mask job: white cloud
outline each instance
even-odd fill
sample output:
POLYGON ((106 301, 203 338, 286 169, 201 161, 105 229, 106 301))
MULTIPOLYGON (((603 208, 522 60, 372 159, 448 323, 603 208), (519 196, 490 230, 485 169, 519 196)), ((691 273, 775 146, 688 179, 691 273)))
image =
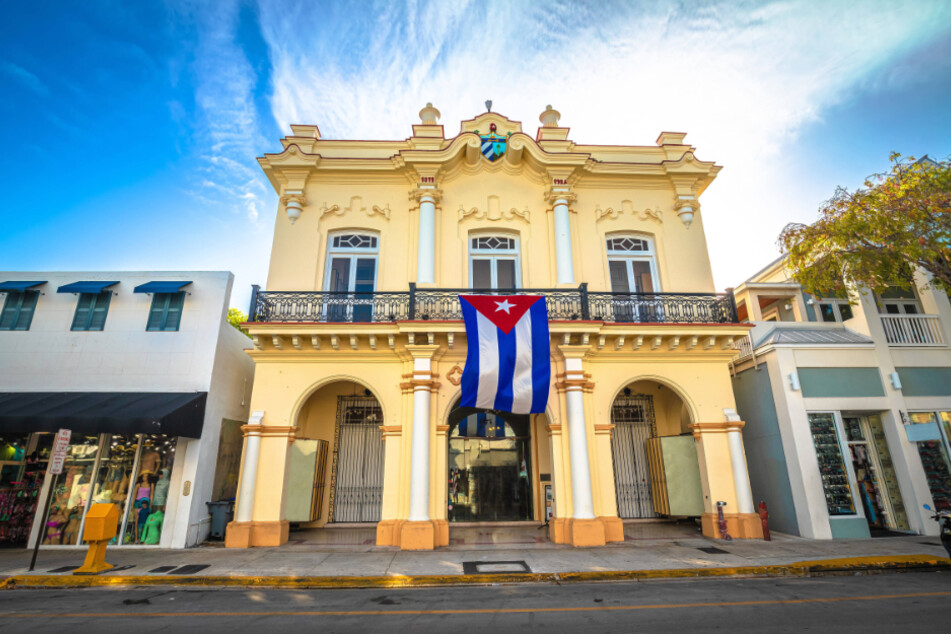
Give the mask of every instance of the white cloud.
POLYGON ((0 64, 0 69, 8 75, 13 77, 32 91, 41 96, 47 96, 49 93, 49 89, 45 83, 40 80, 38 76, 24 68, 18 65, 8 61, 2 61, 0 64))
POLYGON ((857 5, 806 2, 740 3, 527 3, 493 0, 483 3, 425 2, 350 4, 344 16, 316 10, 312 4, 261 3, 259 14, 272 65, 272 114, 284 131, 290 123, 318 123, 325 138, 405 138, 425 101, 432 101, 442 112, 448 134, 456 134, 458 122, 481 111, 484 99, 494 99, 494 110, 521 121, 531 134, 538 114, 549 102, 563 113, 562 124, 572 127, 571 138, 580 143, 651 144, 661 130, 687 131, 701 158, 726 166, 703 200, 706 229, 718 285, 735 284, 776 256, 775 236, 786 220, 812 217, 817 201, 787 179, 784 161, 799 128, 817 120, 827 108, 849 97, 870 74, 933 36, 951 20, 951 4, 939 2, 867 2, 857 5))

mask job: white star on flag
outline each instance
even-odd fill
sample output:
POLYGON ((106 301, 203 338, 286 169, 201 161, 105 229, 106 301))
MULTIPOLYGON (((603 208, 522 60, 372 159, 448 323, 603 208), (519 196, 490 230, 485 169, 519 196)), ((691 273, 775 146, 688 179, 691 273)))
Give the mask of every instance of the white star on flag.
POLYGON ((507 299, 502 302, 495 302, 497 306, 496 312, 503 311, 510 315, 510 309, 514 307, 514 304, 511 304, 507 299))

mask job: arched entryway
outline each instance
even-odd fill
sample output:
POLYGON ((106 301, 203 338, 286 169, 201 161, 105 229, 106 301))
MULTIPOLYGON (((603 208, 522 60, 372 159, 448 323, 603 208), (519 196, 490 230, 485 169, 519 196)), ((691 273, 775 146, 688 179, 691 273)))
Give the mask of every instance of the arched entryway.
POLYGON ((530 521, 536 519, 533 491, 531 416, 473 408, 460 408, 457 403, 449 415, 448 460, 448 493, 447 516, 450 523, 467 522, 530 521))
POLYGON ((623 519, 652 518, 657 516, 656 509, 665 507, 654 499, 658 489, 665 479, 658 459, 657 438, 689 435, 690 413, 682 398, 668 386, 653 380, 637 380, 625 386, 615 398, 611 410, 611 421, 614 426, 612 437, 612 452, 618 515, 623 519))
POLYGON ((290 449, 287 491, 286 519, 303 527, 318 527, 330 523, 375 523, 381 520, 384 466, 384 446, 381 429, 383 414, 379 401, 371 391, 358 383, 347 381, 336 381, 320 388, 310 395, 301 408, 297 418, 297 435, 290 449))

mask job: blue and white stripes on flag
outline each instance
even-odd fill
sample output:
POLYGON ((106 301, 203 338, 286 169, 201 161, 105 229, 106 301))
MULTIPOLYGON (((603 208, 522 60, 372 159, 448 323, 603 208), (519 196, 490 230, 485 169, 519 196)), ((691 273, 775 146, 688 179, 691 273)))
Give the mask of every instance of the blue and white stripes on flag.
POLYGON ((529 296, 459 295, 467 336, 468 353, 461 381, 462 395, 460 406, 495 410, 521 414, 544 413, 547 405, 551 375, 550 348, 547 309, 544 296, 529 296))
POLYGON ((463 419, 460 423, 458 429, 458 436, 463 437, 500 438, 505 436, 505 423, 499 418, 491 414, 480 412, 463 419))

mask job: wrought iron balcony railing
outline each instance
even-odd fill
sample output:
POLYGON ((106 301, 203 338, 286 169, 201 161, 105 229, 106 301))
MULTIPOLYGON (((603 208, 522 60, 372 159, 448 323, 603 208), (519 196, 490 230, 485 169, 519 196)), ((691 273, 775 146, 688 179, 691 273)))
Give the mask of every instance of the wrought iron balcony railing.
POLYGON ((442 321, 463 319, 458 294, 532 294, 545 295, 550 320, 590 320, 619 323, 738 323, 737 310, 732 293, 635 293, 589 292, 585 283, 574 289, 420 289, 411 283, 408 292, 335 292, 261 291, 258 286, 253 286, 249 318, 251 322, 276 323, 361 323, 427 320, 442 321))

